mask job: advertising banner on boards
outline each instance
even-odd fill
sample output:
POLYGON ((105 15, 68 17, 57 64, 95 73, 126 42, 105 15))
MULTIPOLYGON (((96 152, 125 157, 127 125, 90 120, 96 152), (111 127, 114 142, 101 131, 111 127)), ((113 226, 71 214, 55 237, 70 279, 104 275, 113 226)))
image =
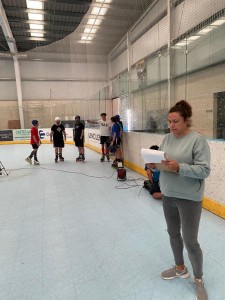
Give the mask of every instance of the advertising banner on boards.
POLYGON ((11 130, 1 130, 0 133, 0 141, 4 142, 5 141, 13 141, 13 131, 11 130))
POLYGON ((89 143, 88 144, 98 148, 100 149, 101 148, 100 141, 100 130, 98 129, 87 128, 85 131, 85 143, 89 143))
POLYGON ((19 129, 17 130, 13 130, 13 139, 14 141, 23 140, 30 140, 30 129, 19 129))
MULTIPOLYGON (((51 130, 50 128, 42 128, 44 129, 39 129, 39 133, 40 139, 46 141, 44 140, 48 141, 50 140, 50 136, 51 130)), ((66 136, 66 140, 69 141, 73 141, 73 129, 71 128, 65 128, 66 136)))
MULTIPOLYGON (((13 130, 13 139, 14 141, 25 140, 30 140, 30 129, 19 129, 17 130, 13 130)), ((51 130, 50 128, 42 128, 37 131, 39 131, 39 135, 41 140, 48 141, 50 140, 50 136, 51 130)), ((68 141, 73 141, 73 129, 71 128, 67 128, 65 129, 66 133, 66 136, 68 141)))

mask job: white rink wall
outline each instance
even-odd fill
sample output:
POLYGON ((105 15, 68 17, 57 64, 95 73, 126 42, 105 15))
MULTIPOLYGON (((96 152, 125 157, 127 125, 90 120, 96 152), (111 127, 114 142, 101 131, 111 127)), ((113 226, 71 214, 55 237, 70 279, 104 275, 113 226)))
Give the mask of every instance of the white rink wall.
MULTIPOLYGON (((211 151, 211 171, 210 176, 206 179, 206 183, 204 195, 208 198, 224 206, 225 206, 225 196, 223 190, 225 183, 225 141, 213 140, 208 140, 211 151)), ((124 159, 128 164, 133 166, 135 170, 144 169, 144 162, 141 156, 140 151, 141 148, 149 148, 152 144, 160 145, 163 139, 164 135, 138 132, 125 132, 123 138, 123 151, 124 159)), ((91 146, 93 149, 100 150, 99 139, 99 129, 93 129, 89 128, 85 130, 85 140, 86 144, 91 146)))
MULTIPOLYGON (((210 176, 206 179, 205 196, 225 206, 225 196, 223 190, 224 185, 225 187, 225 141, 212 140, 208 140, 209 145, 211 150, 211 171, 210 176)), ((164 135, 142 133, 136 132, 129 132, 124 134, 123 144, 123 148, 124 156, 125 160, 130 162, 140 167, 144 168, 144 162, 140 154, 140 148, 148 148, 154 144, 160 145, 164 135)))

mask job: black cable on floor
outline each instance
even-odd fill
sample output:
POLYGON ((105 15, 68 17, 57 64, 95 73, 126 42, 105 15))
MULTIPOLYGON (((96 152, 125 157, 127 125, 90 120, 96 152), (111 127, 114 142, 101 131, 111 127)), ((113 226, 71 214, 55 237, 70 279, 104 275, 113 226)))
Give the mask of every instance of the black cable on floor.
MULTIPOLYGON (((97 176, 86 174, 79 172, 73 171, 69 171, 57 169, 41 167, 39 167, 35 170, 40 170, 40 169, 44 170, 60 172, 65 173, 73 174, 77 174, 88 177, 100 179, 104 179, 102 178, 108 179, 112 178, 116 171, 113 172, 111 176, 107 177, 108 176, 97 176)), ((12 169, 8 171, 9 174, 14 171, 27 170, 32 170, 33 172, 34 168, 32 169, 28 167, 26 168, 24 168, 12 169)))

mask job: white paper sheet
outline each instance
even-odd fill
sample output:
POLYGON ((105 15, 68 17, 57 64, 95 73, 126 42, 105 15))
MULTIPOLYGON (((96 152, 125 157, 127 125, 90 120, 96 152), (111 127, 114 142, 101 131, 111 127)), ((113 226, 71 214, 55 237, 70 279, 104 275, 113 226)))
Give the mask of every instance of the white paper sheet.
POLYGON ((166 156, 165 152, 151 149, 147 149, 143 148, 141 150, 141 154, 145 163, 161 163, 162 160, 166 160, 166 156))

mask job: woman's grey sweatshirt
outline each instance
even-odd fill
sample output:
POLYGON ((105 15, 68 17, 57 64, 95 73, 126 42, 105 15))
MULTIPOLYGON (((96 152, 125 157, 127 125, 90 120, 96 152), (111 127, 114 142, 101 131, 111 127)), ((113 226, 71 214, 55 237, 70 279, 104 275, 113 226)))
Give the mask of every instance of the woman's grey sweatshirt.
POLYGON ((210 174, 210 148, 205 138, 195 131, 191 131, 187 134, 178 138, 171 133, 167 134, 163 140, 159 150, 166 152, 167 159, 172 160, 176 160, 180 166, 179 172, 160 171, 160 186, 162 194, 168 197, 173 197, 197 201, 201 201, 203 196, 204 186, 204 179, 210 174))

